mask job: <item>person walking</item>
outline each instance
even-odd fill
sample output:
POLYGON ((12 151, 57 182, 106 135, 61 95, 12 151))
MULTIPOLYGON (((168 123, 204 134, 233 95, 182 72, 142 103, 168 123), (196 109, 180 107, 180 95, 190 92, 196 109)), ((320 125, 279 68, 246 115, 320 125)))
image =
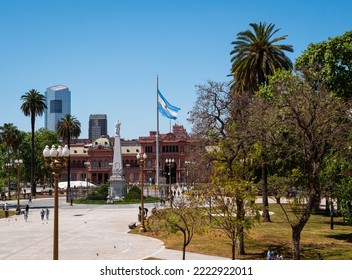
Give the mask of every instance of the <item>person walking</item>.
POLYGON ((28 217, 28 215, 29 211, 28 213, 27 208, 24 212, 24 219, 27 223, 28 217))
POLYGON ((49 220, 49 213, 50 213, 48 208, 45 209, 46 220, 49 220))
POLYGON ((44 220, 44 216, 45 214, 44 209, 41 209, 40 215, 41 217, 42 222, 44 220))

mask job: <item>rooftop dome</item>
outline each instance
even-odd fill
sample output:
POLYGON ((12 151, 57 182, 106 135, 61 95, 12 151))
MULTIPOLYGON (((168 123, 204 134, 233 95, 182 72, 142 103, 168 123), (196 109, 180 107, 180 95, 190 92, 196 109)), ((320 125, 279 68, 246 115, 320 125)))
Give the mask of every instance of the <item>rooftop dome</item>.
POLYGON ((111 144, 108 138, 100 137, 102 138, 99 138, 94 141, 93 140, 92 147, 95 148, 99 146, 107 147, 111 147, 111 144))

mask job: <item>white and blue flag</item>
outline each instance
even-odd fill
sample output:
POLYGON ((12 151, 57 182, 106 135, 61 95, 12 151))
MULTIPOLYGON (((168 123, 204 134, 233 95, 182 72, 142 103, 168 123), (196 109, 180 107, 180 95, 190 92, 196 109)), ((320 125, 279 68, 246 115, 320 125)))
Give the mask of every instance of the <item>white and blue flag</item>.
POLYGON ((171 119, 177 119, 178 111, 181 109, 179 108, 174 106, 169 103, 164 97, 158 89, 158 109, 161 114, 165 117, 171 119))

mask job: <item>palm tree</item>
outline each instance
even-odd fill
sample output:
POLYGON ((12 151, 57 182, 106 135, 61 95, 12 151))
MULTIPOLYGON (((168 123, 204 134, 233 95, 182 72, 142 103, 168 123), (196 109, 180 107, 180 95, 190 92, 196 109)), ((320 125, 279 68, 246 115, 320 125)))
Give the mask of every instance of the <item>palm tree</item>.
POLYGON ((11 123, 6 123, 2 126, 0 126, 0 141, 5 144, 5 146, 7 149, 8 156, 10 156, 11 151, 16 157, 19 146, 21 143, 22 139, 20 131, 11 123))
POLYGON ((25 116, 31 116, 31 192, 34 197, 36 194, 35 169, 35 149, 34 145, 35 137, 35 122, 36 116, 43 116, 44 111, 47 107, 45 101, 45 96, 41 94, 36 89, 31 89, 20 97, 23 102, 20 109, 21 109, 25 116))
MULTIPOLYGON (((65 116, 58 121, 56 131, 58 135, 58 136, 65 140, 66 138, 68 147, 70 148, 70 140, 73 138, 77 138, 80 136, 81 132, 81 124, 77 119, 77 118, 69 114, 66 114, 65 116)), ((67 171, 68 175, 67 182, 67 190, 66 197, 68 203, 68 198, 70 187, 70 157, 68 160, 67 171)))
POLYGON ((291 60, 285 55, 285 51, 293 52, 293 47, 290 45, 279 45, 275 43, 286 39, 287 35, 285 35, 275 38, 272 37, 281 29, 274 29, 276 25, 263 23, 258 24, 252 23, 250 25, 253 29, 254 33, 249 30, 237 33, 237 40, 232 42, 234 48, 229 54, 234 56, 231 58, 232 66, 232 72, 236 84, 243 89, 248 91, 253 94, 258 89, 260 85, 267 85, 269 76, 274 74, 276 69, 282 69, 291 70, 293 66, 291 60))
MULTIPOLYGON (((275 38, 274 35, 281 29, 275 29, 275 25, 260 22, 259 25, 254 23, 250 24, 254 32, 248 30, 237 33, 237 40, 232 42, 234 49, 230 52, 232 65, 232 74, 234 78, 233 85, 234 89, 245 91, 252 95, 258 90, 260 86, 266 86, 268 83, 268 77, 274 74, 277 69, 281 69, 292 70, 292 61, 285 55, 285 51, 293 52, 293 47, 290 45, 281 45, 276 43, 286 39, 287 35, 280 36, 275 38)), ((261 169, 262 175, 263 217, 264 221, 270 221, 270 217, 268 209, 267 181, 268 171, 265 143, 265 133, 263 133, 261 141, 263 145, 262 159, 263 161, 261 169)))

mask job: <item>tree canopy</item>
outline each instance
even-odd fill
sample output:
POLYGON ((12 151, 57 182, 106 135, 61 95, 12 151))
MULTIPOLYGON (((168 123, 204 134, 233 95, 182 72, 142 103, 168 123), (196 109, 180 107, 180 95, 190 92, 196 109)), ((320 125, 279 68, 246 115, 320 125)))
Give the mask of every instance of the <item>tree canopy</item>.
POLYGON ((295 63, 295 68, 305 73, 309 70, 311 76, 311 73, 316 73, 313 77, 309 77, 314 83, 318 83, 320 81, 326 81, 328 88, 338 96, 346 98, 352 98, 352 92, 352 31, 348 31, 342 35, 331 38, 327 41, 319 42, 321 43, 310 44, 300 57, 298 57, 295 63))

